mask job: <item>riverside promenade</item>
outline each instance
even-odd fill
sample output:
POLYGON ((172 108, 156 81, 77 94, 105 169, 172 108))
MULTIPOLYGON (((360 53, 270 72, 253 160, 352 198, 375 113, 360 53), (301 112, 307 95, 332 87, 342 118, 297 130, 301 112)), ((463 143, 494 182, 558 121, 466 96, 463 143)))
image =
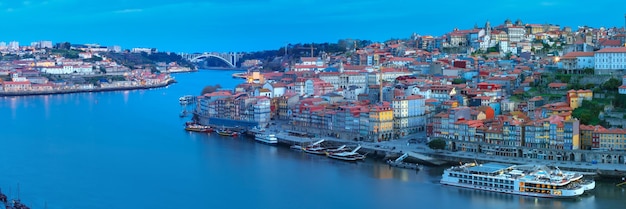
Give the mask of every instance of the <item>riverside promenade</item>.
MULTIPOLYGON (((594 163, 571 161, 541 160, 537 159, 513 157, 500 156, 469 152, 440 150, 432 150, 424 143, 411 143, 408 141, 412 138, 423 136, 423 133, 414 135, 409 135, 397 140, 378 142, 368 142, 348 140, 325 136, 323 137, 301 137, 291 135, 287 132, 276 129, 270 129, 270 132, 277 132, 276 135, 280 144, 297 145, 306 146, 306 145, 322 139, 333 144, 358 145, 362 146, 361 152, 365 152, 369 155, 373 154, 387 158, 391 158, 396 157, 408 152, 415 154, 410 156, 420 162, 433 165, 454 164, 461 162, 476 161, 481 163, 486 162, 496 162, 514 164, 539 164, 556 166, 564 170, 569 170, 581 172, 587 175, 599 175, 604 177, 619 178, 626 176, 626 164, 620 164, 594 163)), ((281 129, 285 131, 290 129, 281 129)))

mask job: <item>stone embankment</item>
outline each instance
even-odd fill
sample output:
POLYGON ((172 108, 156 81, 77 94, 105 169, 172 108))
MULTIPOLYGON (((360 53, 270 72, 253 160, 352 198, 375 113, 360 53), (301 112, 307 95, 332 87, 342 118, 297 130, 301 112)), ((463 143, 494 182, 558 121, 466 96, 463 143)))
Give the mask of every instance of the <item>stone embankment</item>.
POLYGON ((461 162, 475 161, 480 163, 487 162, 497 162, 513 164, 539 164, 556 166, 561 169, 581 172, 587 175, 599 176, 615 178, 620 178, 626 175, 626 164, 619 164, 593 163, 569 161, 544 160, 513 157, 498 156, 479 153, 461 152, 456 152, 440 150, 431 150, 426 144, 420 143, 409 143, 408 138, 404 139, 377 143, 371 142, 354 141, 329 137, 300 137, 291 135, 286 132, 280 132, 276 134, 280 144, 307 146, 306 145, 322 139, 335 145, 349 145, 356 146, 357 144, 362 146, 360 152, 365 153, 370 157, 391 158, 396 158, 404 153, 411 152, 409 159, 425 164, 435 165, 454 164, 461 162))

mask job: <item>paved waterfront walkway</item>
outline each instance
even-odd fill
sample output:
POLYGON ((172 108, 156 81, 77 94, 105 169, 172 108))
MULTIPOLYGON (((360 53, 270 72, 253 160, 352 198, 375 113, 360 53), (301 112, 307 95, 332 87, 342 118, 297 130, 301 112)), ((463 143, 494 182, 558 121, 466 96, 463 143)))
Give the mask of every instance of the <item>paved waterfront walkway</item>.
POLYGON ((461 159, 466 161, 471 160, 486 162, 498 162, 516 164, 541 164, 557 166, 565 170, 569 169, 593 173, 600 172, 604 174, 614 175, 626 175, 626 164, 612 164, 600 163, 594 164, 587 162, 544 160, 526 158, 499 156, 459 151, 455 152, 443 150, 433 150, 423 143, 409 143, 409 139, 414 139, 425 138, 424 132, 406 136, 401 139, 381 142, 368 142, 348 140, 325 136, 323 137, 306 138, 290 136, 285 132, 280 132, 277 137, 288 140, 294 143, 303 144, 311 143, 321 139, 325 139, 330 142, 343 143, 350 145, 360 144, 364 148, 379 151, 398 154, 408 152, 412 152, 450 161, 461 159))

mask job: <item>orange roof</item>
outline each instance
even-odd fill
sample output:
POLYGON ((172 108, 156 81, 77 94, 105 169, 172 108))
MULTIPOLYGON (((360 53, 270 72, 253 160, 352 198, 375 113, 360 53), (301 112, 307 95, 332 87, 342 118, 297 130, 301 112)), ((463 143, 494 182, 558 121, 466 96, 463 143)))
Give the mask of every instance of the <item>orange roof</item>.
POLYGON ((547 86, 551 88, 555 88, 566 87, 567 85, 567 83, 551 83, 547 86))
POLYGON ((595 52, 597 53, 626 53, 626 47, 618 47, 616 48, 605 48, 598 51, 595 52))
POLYGON ((562 57, 564 58, 573 57, 571 58, 578 57, 592 57, 594 56, 594 52, 571 52, 566 54, 562 57))
POLYGON ((622 46, 620 40, 605 40, 600 42, 600 45, 605 46, 622 46))

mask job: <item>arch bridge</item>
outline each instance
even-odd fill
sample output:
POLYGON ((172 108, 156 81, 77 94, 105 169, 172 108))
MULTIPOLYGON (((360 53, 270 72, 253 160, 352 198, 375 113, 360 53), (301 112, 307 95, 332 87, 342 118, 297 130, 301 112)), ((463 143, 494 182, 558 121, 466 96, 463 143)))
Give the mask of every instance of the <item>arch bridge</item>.
POLYGON ((232 68, 236 68, 237 61, 243 56, 242 54, 238 53, 227 53, 209 52, 205 52, 203 53, 195 53, 191 54, 183 53, 178 54, 180 55, 185 59, 191 62, 196 63, 197 63, 207 58, 213 57, 223 61, 224 62, 230 67, 232 68))

